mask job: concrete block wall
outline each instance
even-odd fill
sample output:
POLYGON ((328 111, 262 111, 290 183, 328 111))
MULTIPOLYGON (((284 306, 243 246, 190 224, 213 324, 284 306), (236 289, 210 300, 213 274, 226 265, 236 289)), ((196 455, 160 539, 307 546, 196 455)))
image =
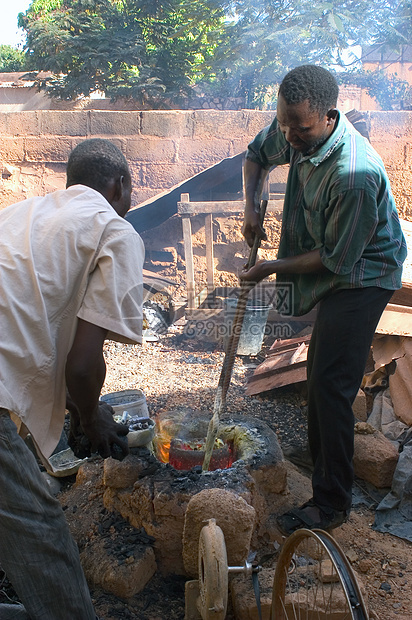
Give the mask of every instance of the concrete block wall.
MULTIPOLYGON (((43 194, 57 187, 64 187, 65 162, 71 149, 81 140, 91 137, 102 137, 112 140, 124 153, 130 164, 134 184, 133 205, 137 205, 223 159, 243 151, 256 133, 272 119, 273 112, 246 110, 232 111, 207 110, 135 111, 81 110, 64 111, 49 110, 0 113, 0 166, 3 171, 0 180, 0 208, 29 196, 43 194)), ((403 217, 412 217, 412 112, 367 112, 372 143, 383 158, 389 174, 400 212, 403 217)))
POLYGON ((233 155, 245 149, 248 142, 261 127, 271 119, 273 114, 249 111, 226 111, 202 110, 190 111, 105 111, 97 110, 67 111, 39 110, 37 111, 0 113, 0 165, 8 167, 7 180, 0 181, 0 207, 34 194, 42 194, 54 188, 51 178, 56 174, 56 187, 64 187, 64 165, 71 150, 79 141, 91 137, 102 137, 112 140, 124 153, 130 164, 134 187, 133 206, 166 190, 226 157, 233 155))
POLYGON ((412 219, 412 112, 404 111, 392 111, 388 112, 368 112, 371 143, 383 159, 388 175, 390 179, 398 210, 401 216, 407 219, 412 219))

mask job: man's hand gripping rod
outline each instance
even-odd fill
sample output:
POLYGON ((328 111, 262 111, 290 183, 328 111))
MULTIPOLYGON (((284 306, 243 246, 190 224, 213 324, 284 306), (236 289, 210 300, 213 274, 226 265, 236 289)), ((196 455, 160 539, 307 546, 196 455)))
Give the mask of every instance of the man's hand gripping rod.
MULTIPOLYGON (((208 471, 215 441, 219 430, 219 417, 226 403, 226 395, 230 382, 245 312, 249 293, 254 286, 254 282, 241 281, 241 290, 238 299, 234 320, 232 326, 232 331, 227 346, 215 397, 213 415, 209 424, 205 447, 205 454, 202 469, 204 471, 208 471)), ((259 208, 259 201, 255 201, 256 208, 260 214, 260 222, 262 226, 265 215, 268 202, 268 176, 265 170, 260 179, 259 187, 256 193, 258 196, 262 195, 259 208)), ((261 242, 261 238, 255 234, 254 242, 250 252, 247 267, 248 270, 255 264, 258 252, 261 242)))

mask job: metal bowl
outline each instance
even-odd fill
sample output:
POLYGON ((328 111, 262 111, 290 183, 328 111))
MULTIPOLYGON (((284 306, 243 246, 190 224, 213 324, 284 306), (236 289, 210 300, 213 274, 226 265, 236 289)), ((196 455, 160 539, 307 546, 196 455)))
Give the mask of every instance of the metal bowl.
POLYGON ((129 431, 127 438, 129 447, 147 446, 153 439, 155 431, 155 421, 148 417, 130 417, 125 421, 122 416, 114 416, 115 421, 121 423, 126 423, 129 427, 129 431))

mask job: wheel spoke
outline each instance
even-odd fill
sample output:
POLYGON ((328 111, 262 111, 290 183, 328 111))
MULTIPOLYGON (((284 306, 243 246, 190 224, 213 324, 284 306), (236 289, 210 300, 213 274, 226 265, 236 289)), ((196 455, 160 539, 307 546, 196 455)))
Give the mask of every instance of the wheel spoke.
POLYGON ((334 540, 325 531, 298 530, 285 541, 277 565, 273 589, 271 620, 368 620, 368 615, 355 576, 343 552, 334 540))

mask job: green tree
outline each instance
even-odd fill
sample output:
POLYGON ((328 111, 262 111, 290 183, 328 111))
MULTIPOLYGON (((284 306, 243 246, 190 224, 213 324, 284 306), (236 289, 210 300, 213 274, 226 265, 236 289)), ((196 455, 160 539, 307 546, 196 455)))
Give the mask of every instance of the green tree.
POLYGON ((20 50, 9 45, 0 45, 0 72, 18 72, 26 70, 26 58, 24 53, 20 50))
POLYGON ((391 17, 387 22, 383 23, 375 42, 381 44, 387 50, 399 50, 401 45, 410 45, 412 38, 412 0, 402 0, 398 2, 391 2, 390 4, 392 11, 391 17))
POLYGON ((231 93, 244 97, 249 106, 260 105, 267 94, 273 91, 286 72, 298 64, 317 63, 329 67, 344 64, 343 53, 349 46, 371 44, 384 37, 390 29, 395 34, 398 23, 395 17, 396 0, 328 0, 301 0, 297 2, 290 0, 234 0, 231 4, 232 19, 227 28, 228 36, 215 52, 215 84, 231 93))
POLYGON ((222 21, 223 15, 221 8, 212 0, 199 0, 190 3, 183 0, 153 1, 139 0, 35 0, 25 14, 20 14, 20 24, 27 31, 27 53, 31 60, 40 69, 53 72, 53 77, 44 79, 42 86, 52 95, 67 99, 72 99, 99 90, 113 97, 132 97, 141 101, 150 100, 153 105, 165 98, 178 99, 189 92, 197 71, 203 76, 204 69, 200 69, 211 55, 209 37, 222 21))

